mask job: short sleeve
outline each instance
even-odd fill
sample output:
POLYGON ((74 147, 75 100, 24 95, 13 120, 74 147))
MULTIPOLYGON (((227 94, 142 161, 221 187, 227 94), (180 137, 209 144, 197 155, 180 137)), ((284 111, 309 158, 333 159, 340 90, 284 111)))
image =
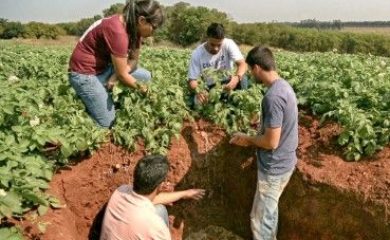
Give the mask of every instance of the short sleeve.
POLYGON ((192 54, 189 66, 188 73, 188 79, 191 80, 196 80, 200 77, 201 73, 201 68, 199 56, 195 50, 192 54))
POLYGON ((274 95, 264 96, 263 103, 264 127, 267 128, 277 128, 282 127, 284 111, 284 105, 285 105, 283 100, 280 96, 274 95))
POLYGON ((103 32, 103 37, 107 47, 110 53, 111 54, 117 57, 127 57, 127 53, 129 44, 128 36, 127 35, 123 30, 124 29, 118 29, 115 24, 108 24, 104 27, 103 32))
POLYGON ((236 62, 237 61, 243 60, 244 58, 238 46, 233 40, 229 39, 227 42, 229 56, 236 62))

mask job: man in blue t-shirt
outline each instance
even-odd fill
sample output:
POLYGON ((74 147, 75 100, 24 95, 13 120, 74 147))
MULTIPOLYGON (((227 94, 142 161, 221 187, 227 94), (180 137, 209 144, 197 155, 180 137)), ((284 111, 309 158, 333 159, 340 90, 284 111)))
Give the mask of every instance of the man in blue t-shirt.
POLYGON ((254 240, 270 240, 276 239, 278 219, 278 201, 294 170, 297 162, 296 150, 298 145, 298 113, 296 96, 292 88, 289 83, 280 77, 276 70, 276 64, 271 50, 266 47, 255 47, 248 54, 246 60, 256 81, 262 83, 268 88, 261 103, 262 117, 261 127, 257 136, 251 136, 241 133, 234 134, 230 141, 231 144, 235 144, 241 146, 253 146, 257 147, 258 168, 258 179, 256 191, 251 213, 251 227, 254 240))

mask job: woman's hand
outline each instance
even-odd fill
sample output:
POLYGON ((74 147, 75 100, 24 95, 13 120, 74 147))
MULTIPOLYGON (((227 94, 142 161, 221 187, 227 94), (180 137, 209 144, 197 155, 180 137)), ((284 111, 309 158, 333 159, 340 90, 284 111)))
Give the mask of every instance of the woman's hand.
POLYGON ((137 82, 137 88, 141 93, 146 95, 148 92, 148 88, 146 84, 138 84, 137 82))

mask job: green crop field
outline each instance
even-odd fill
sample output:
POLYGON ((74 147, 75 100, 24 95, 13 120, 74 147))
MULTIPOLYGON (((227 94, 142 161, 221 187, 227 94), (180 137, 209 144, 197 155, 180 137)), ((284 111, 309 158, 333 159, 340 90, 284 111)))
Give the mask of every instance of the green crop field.
MULTIPOLYGON (((141 58, 141 65, 153 72, 153 80, 146 95, 119 85, 114 88, 113 93, 115 102, 118 107, 116 123, 111 131, 98 128, 86 113, 83 105, 68 82, 67 69, 71 47, 54 46, 52 47, 10 44, 9 42, 0 42, 0 81, 3 86, 0 91, 0 219, 19 217, 32 209, 42 215, 51 207, 61 207, 60 203, 53 197, 44 193, 57 167, 68 164, 69 160, 86 151, 94 151, 102 143, 110 140, 131 150, 135 149, 137 141, 143 139, 147 151, 151 153, 166 153, 172 138, 179 135, 184 120, 190 121, 196 118, 205 118, 226 129, 228 133, 236 131, 255 131, 249 127, 254 113, 259 114, 261 97, 265 90, 262 86, 253 84, 249 90, 233 92, 228 103, 218 101, 222 88, 218 86, 210 92, 211 99, 209 104, 193 111, 188 108, 188 93, 186 75, 190 51, 164 48, 144 48, 141 58)), ((390 143, 390 59, 364 55, 343 55, 332 53, 314 53, 300 54, 278 51, 276 55, 279 69, 282 76, 292 84, 297 93, 300 105, 324 121, 329 120, 339 123, 343 129, 337 141, 343 147, 346 160, 358 160, 367 155, 371 155, 390 143)), ((4 236, 20 236, 15 228, 1 228, 0 233, 4 236)), ((212 74, 227 74, 216 72, 212 74)))

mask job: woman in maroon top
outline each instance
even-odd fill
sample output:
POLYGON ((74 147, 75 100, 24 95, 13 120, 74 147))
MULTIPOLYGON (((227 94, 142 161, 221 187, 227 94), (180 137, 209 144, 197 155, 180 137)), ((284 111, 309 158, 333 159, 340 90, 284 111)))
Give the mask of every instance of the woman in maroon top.
POLYGON ((114 15, 97 21, 89 27, 80 39, 75 48, 70 60, 70 69, 69 80, 72 86, 85 105, 89 114, 100 126, 108 128, 112 126, 115 118, 115 109, 111 94, 109 91, 112 86, 112 79, 117 78, 127 86, 144 91, 145 88, 136 83, 139 81, 148 81, 151 77, 149 72, 144 69, 136 69, 140 46, 142 38, 146 38, 151 36, 156 28, 162 25, 164 19, 162 9, 159 3, 153 0, 130 0, 126 5, 122 15, 114 15))

